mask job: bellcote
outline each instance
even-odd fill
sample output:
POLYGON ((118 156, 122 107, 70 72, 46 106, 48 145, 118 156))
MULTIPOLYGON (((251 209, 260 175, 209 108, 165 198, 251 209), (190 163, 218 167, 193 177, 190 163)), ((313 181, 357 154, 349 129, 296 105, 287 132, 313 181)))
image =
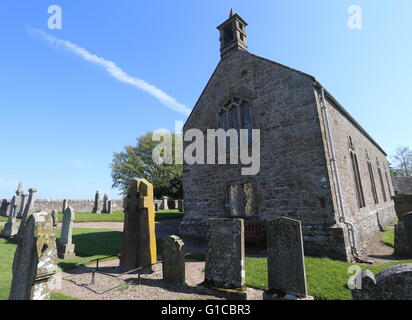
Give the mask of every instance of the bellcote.
POLYGON ((238 14, 234 14, 231 8, 229 19, 217 27, 220 32, 220 44, 221 58, 227 53, 233 50, 242 50, 247 51, 247 43, 246 28, 247 24, 238 14))

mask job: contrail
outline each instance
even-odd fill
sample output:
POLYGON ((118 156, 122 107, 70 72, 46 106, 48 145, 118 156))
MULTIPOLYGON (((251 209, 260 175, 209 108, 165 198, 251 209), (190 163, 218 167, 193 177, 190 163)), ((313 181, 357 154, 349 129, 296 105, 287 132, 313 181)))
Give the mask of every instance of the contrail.
POLYGON ((148 93, 160 101, 164 105, 174 110, 187 116, 190 114, 191 110, 160 89, 139 78, 131 76, 124 71, 112 61, 103 58, 89 52, 85 49, 67 40, 57 38, 39 29, 31 29, 29 32, 34 35, 38 35, 56 48, 64 48, 86 60, 102 67, 114 78, 121 82, 129 84, 148 93))

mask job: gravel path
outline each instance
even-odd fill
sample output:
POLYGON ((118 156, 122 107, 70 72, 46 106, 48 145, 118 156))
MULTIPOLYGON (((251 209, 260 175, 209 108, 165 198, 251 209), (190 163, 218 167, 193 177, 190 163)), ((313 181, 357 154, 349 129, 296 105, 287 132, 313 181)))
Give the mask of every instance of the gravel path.
MULTIPOLYGON (((186 262, 186 278, 187 286, 176 286, 165 283, 162 279, 161 263, 154 266, 154 273, 147 275, 142 275, 140 285, 138 285, 138 274, 132 274, 123 275, 117 278, 112 277, 121 274, 118 260, 111 260, 100 263, 99 272, 107 273, 111 275, 101 274, 96 274, 94 284, 91 283, 91 272, 95 266, 83 266, 61 273, 62 277, 62 289, 57 291, 71 297, 87 300, 172 300, 189 299, 212 300, 222 300, 223 298, 213 294, 210 290, 203 289, 196 286, 204 280, 204 262, 192 261, 186 262)), ((259 290, 249 289, 249 293, 252 299, 262 299, 262 292, 259 290)))

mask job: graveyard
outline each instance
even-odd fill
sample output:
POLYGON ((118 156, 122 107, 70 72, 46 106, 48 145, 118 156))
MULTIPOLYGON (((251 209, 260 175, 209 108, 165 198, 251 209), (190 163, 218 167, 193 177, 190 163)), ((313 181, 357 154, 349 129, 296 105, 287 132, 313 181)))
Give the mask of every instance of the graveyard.
MULTIPOLYGON (((178 233, 177 227, 184 214, 177 209, 153 211, 152 219, 156 226, 156 231, 152 234, 154 243, 145 248, 157 247, 157 251, 150 253, 148 260, 136 265, 132 256, 121 262, 125 254, 124 223, 130 204, 125 201, 125 212, 115 211, 108 215, 88 212, 76 213, 69 205, 58 213, 53 223, 53 215, 48 215, 55 231, 55 245, 56 263, 64 285, 50 291, 50 300, 153 299, 153 294, 169 300, 239 299, 239 293, 215 291, 209 288, 234 288, 246 292, 247 299, 258 300, 263 299, 269 287, 278 287, 287 286, 286 290, 314 300, 352 300, 352 294, 348 284, 348 269, 356 264, 321 257, 303 256, 303 247, 297 250, 288 247, 292 244, 299 244, 300 223, 296 224, 297 230, 289 230, 284 234, 289 237, 293 235, 298 236, 295 240, 279 238, 282 234, 282 225, 277 225, 276 219, 268 228, 274 236, 274 246, 287 246, 282 249, 276 248, 273 252, 269 247, 262 252, 255 244, 245 246, 242 230, 244 221, 238 218, 238 225, 231 226, 234 221, 230 220, 212 219, 211 231, 216 227, 216 234, 208 233, 207 246, 193 242, 189 237, 186 243, 172 233, 178 233), (303 276, 301 280, 280 278, 270 278, 268 271, 272 263, 277 268, 285 268, 289 275, 291 271, 289 263, 294 260, 301 261, 300 267, 292 273, 303 276), (134 269, 140 265, 151 265, 148 275, 131 273, 122 276, 124 270, 134 269), (228 231, 233 243, 241 247, 227 248, 228 240, 223 240, 228 231), (185 245, 191 251, 177 259, 179 253, 185 245), (301 283, 303 287, 289 289, 289 283, 301 283), (245 262, 238 265, 237 269, 233 269, 232 259, 245 262), (294 257, 276 256, 282 252, 289 254, 296 252, 294 257), (212 249, 222 243, 226 243, 222 249, 212 249), (232 257, 229 252, 238 252, 239 257, 232 257), (170 263, 170 269, 166 270, 162 263, 170 263), (230 263, 226 268, 223 264, 224 260, 230 263), (285 266, 279 265, 278 261, 285 261, 285 266), (153 280, 156 284, 146 284, 153 280), (175 270, 184 270, 177 274, 175 270), (270 228, 281 228, 275 231, 270 228)), ((0 300, 8 300, 13 278, 12 268, 18 246, 15 239, 1 238, 0 243, 1 261, 0 300)), ((362 270, 368 270, 376 275, 388 268, 412 262, 407 259, 398 259, 392 254, 372 263, 356 263, 362 270)), ((394 252, 396 223, 392 223, 387 229, 379 234, 380 243, 390 251, 394 252)), ((154 202, 137 202, 154 207, 154 202)), ((4 221, 0 226, 1 233, 5 226, 4 221)), ((141 219, 133 222, 140 226, 141 219)), ((141 241, 136 238, 132 243, 141 241)), ((133 223, 129 216, 128 223, 133 223)), ((131 189, 132 194, 137 189, 131 189)), ((135 198, 130 193, 130 199, 135 198)), ((275 274, 283 273, 279 270, 275 274)))
POLYGON ((189 2, 108 1, 103 5, 94 0, 79 4, 63 0, 58 4, 0 3, 0 13, 7 13, 0 21, 11 26, 0 30, 8 45, 0 51, 1 61, 5 61, 0 80, 3 87, 0 104, 6 106, 0 131, 3 154, 0 161, 0 303, 43 303, 58 306, 57 301, 135 302, 140 316, 139 303, 162 308, 161 315, 180 315, 173 305, 182 305, 183 315, 195 316, 188 301, 201 302, 221 315, 254 316, 262 304, 276 310, 282 304, 315 305, 322 301, 379 301, 412 300, 412 149, 406 146, 411 140, 409 94, 409 44, 396 29, 380 29, 384 18, 409 35, 401 20, 388 14, 405 14, 412 4, 392 4, 391 10, 371 10, 372 1, 350 6, 317 0, 298 5, 292 1, 269 1, 258 3, 230 0, 237 10, 220 1, 189 2))

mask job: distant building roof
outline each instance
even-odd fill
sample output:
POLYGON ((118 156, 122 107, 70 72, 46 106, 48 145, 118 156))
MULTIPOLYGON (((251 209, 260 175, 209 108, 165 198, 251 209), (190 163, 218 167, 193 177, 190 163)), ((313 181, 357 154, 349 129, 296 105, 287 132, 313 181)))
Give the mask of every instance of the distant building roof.
POLYGON ((412 177, 392 177, 393 185, 395 193, 395 194, 400 195, 412 195, 412 177))

